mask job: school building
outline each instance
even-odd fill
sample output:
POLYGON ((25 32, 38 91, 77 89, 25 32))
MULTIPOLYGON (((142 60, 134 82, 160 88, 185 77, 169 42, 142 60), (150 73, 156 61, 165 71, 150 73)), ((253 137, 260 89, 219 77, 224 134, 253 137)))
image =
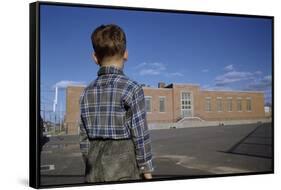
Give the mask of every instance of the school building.
MULTIPOLYGON (((264 92, 248 91, 223 91, 207 90, 201 89, 199 85, 193 84, 176 84, 174 83, 167 85, 163 83, 159 83, 157 88, 155 87, 148 87, 144 86, 143 88, 145 96, 145 100, 148 123, 174 123, 179 121, 183 118, 199 119, 205 121, 215 121, 238 120, 246 120, 261 119, 265 118, 264 103, 264 92)), ((79 99, 84 87, 82 86, 69 86, 66 90, 66 107, 65 124, 69 134, 78 134, 79 105, 79 99)))

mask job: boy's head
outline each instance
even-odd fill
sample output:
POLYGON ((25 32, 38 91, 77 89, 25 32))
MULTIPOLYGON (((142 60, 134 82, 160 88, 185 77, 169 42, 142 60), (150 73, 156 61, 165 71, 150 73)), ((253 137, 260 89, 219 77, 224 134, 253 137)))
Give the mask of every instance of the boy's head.
POLYGON ((127 51, 126 50, 126 37, 124 32, 119 26, 112 24, 108 24, 110 25, 102 25, 95 29, 92 34, 91 37, 92 43, 94 50, 95 51, 93 56, 95 60, 101 67, 105 61, 112 60, 120 60, 122 61, 127 59, 128 55, 127 51))

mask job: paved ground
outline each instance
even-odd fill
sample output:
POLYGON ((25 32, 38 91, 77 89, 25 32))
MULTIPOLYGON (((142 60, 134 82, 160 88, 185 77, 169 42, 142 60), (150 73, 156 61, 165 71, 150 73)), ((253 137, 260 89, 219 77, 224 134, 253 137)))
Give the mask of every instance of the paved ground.
MULTIPOLYGON (((219 126, 191 128, 156 130, 151 131, 152 145, 154 158, 155 170, 153 174, 154 178, 169 178, 171 177, 205 175, 241 173, 254 172, 264 172, 272 170, 272 139, 271 135, 272 127, 270 122, 266 124, 254 124, 230 126, 219 126)), ((79 151, 78 136, 63 136, 61 137, 53 137, 44 145, 41 157, 41 184, 45 185, 68 184, 83 183, 84 165, 79 151)))

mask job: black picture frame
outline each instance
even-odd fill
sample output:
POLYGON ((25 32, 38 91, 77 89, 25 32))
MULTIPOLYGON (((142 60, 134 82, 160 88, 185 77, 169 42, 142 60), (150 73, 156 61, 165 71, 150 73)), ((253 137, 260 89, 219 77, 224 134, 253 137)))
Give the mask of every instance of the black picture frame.
MULTIPOLYGON (((185 10, 171 10, 151 8, 117 6, 99 5, 72 3, 64 3, 54 2, 40 1, 29 4, 29 45, 29 57, 30 63, 29 68, 30 72, 29 79, 29 103, 30 101, 29 110, 29 150, 29 185, 34 188, 47 188, 92 185, 83 183, 67 185, 66 184, 58 185, 40 185, 40 137, 41 133, 40 128, 41 121, 40 114, 40 39, 40 5, 50 5, 72 7, 85 7, 89 8, 112 9, 123 10, 146 11, 170 13, 185 13, 198 15, 225 16, 255 18, 261 18, 270 19, 272 22, 272 64, 271 62, 272 70, 272 143, 272 171, 260 172, 245 173, 225 174, 211 175, 183 177, 172 177, 168 179, 153 179, 149 181, 173 180, 216 177, 239 176, 247 175, 268 174, 274 173, 274 17, 272 16, 255 15, 224 13, 208 12, 204 12, 185 10)), ((123 182, 118 182, 96 183, 97 184, 108 184, 129 183, 135 181, 125 181, 123 182)))

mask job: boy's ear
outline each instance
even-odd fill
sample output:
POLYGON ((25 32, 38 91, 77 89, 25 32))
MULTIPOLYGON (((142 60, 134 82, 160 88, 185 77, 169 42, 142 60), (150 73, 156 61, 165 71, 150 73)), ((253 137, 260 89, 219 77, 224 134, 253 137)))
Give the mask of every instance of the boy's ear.
POLYGON ((93 51, 92 56, 96 64, 99 65, 98 59, 96 53, 94 52, 93 51))
POLYGON ((128 59, 128 50, 125 50, 123 58, 126 62, 128 59))

